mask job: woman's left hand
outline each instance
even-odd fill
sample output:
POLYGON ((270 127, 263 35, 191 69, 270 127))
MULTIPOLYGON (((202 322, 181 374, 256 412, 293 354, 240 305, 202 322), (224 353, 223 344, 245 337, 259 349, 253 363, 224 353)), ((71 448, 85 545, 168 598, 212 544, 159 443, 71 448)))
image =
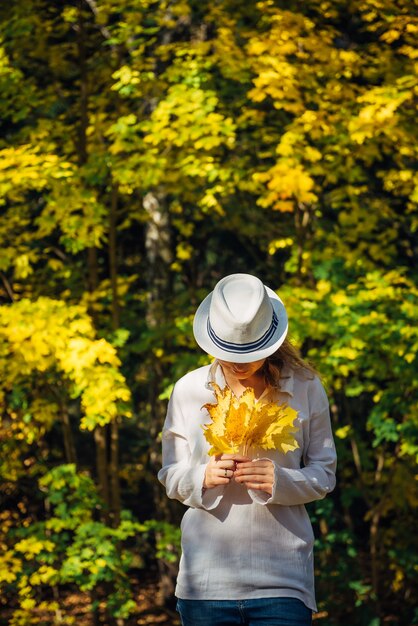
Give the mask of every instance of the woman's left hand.
POLYGON ((263 459, 259 460, 242 462, 237 462, 234 474, 234 478, 236 482, 244 484, 247 489, 256 489, 264 491, 271 495, 272 495, 274 480, 274 465, 272 461, 268 459, 263 459))

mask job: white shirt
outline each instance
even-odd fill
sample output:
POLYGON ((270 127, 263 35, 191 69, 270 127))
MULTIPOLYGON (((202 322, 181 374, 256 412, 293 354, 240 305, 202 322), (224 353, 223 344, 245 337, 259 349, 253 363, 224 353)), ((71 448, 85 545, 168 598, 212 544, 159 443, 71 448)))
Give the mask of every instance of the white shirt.
POLYGON ((210 366, 205 366, 187 374, 176 383, 169 404, 163 431, 163 466, 158 475, 170 498, 176 499, 189 507, 182 520, 182 552, 175 596, 185 599, 203 599, 234 600, 271 597, 291 597, 301 599, 311 610, 316 610, 314 590, 313 550, 314 536, 304 504, 325 497, 335 486, 336 455, 331 429, 327 396, 318 377, 307 378, 300 372, 285 369, 279 390, 268 389, 270 402, 273 397, 279 404, 286 403, 299 413, 294 425, 300 427, 295 436, 300 448, 286 454, 276 450, 260 451, 260 457, 272 459, 276 470, 272 495, 262 491, 248 489, 232 480, 229 484, 202 491, 209 446, 201 426, 212 421, 202 405, 216 401, 209 383, 214 380, 221 388, 226 385, 221 368, 216 361, 210 366))

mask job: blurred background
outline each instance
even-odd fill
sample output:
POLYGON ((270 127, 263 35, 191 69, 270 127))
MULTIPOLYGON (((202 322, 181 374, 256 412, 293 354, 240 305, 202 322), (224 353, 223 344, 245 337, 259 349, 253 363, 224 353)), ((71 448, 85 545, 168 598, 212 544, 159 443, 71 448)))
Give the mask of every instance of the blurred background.
POLYGON ((418 623, 418 539, 416 523, 418 499, 417 324, 418 305, 417 272, 417 11, 413 0, 325 0, 245 2, 241 0, 14 0, 0 5, 0 625, 63 624, 97 625, 177 624, 172 597, 179 552, 179 525, 183 506, 168 500, 155 476, 160 466, 160 434, 172 383, 187 371, 208 362, 193 341, 191 326, 195 308, 220 277, 233 272, 253 273, 279 292, 289 312, 291 338, 322 375, 329 396, 339 460, 337 489, 330 497, 309 506, 316 537, 316 574, 319 611, 315 621, 322 626, 410 626, 418 623))

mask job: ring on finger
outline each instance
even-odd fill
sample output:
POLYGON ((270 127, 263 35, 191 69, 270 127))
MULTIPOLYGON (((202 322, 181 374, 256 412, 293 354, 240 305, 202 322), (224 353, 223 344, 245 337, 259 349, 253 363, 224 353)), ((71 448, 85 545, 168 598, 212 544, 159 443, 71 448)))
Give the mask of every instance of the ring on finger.
POLYGON ((224 475, 226 477, 228 477, 228 470, 229 469, 225 468, 224 475))

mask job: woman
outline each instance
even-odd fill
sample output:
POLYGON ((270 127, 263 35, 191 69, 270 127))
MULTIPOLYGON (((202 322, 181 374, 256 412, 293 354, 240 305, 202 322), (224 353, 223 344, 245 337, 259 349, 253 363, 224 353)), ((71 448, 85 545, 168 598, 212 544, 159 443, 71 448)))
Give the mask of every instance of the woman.
POLYGON ((190 372, 176 383, 170 400, 163 432, 163 466, 158 475, 169 497, 177 499, 189 507, 182 521, 182 553, 176 589, 177 603, 183 626, 229 626, 236 624, 251 626, 309 626, 315 609, 313 559, 313 532, 304 504, 322 498, 334 488, 336 459, 326 394, 313 369, 303 362, 286 339, 288 325, 286 311, 280 298, 257 278, 246 274, 233 274, 222 279, 200 305, 195 316, 193 329, 197 344, 215 359, 212 364, 190 372), (279 449, 251 451, 251 455, 235 454, 220 454, 210 457, 203 426, 211 421, 205 405, 214 403, 214 384, 230 390, 238 398, 251 386, 259 403, 267 401, 287 405, 297 412, 295 437, 299 447, 286 453, 279 449))

